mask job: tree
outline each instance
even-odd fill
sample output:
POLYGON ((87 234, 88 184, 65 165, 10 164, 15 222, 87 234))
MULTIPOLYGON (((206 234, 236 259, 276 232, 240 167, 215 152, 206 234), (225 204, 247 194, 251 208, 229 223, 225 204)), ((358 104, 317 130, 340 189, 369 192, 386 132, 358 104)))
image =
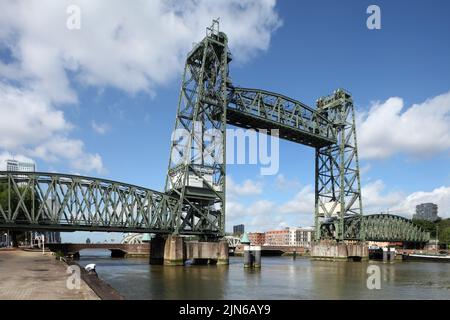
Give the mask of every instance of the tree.
POLYGON ((444 229, 440 229, 439 227, 439 242, 445 244, 450 244, 450 227, 445 227, 444 229))
MULTIPOLYGON (((18 193, 14 190, 9 190, 8 183, 0 183, 0 204, 4 212, 8 215, 9 206, 8 201, 11 196, 11 211, 15 211, 19 204, 19 194, 23 195, 23 200, 25 207, 28 212, 31 212, 33 201, 30 189, 27 189, 27 187, 18 185, 18 193)), ((28 223, 28 219, 25 211, 23 207, 19 207, 15 221, 16 224, 24 224, 28 223)), ((25 237, 25 232, 17 231, 11 231, 11 238, 14 246, 18 246, 19 241, 24 241, 25 237)), ((37 198, 35 201, 35 206, 38 207, 39 205, 39 201, 37 198)), ((0 222, 4 221, 4 217, 0 214, 0 222)))
POLYGON ((430 237, 432 238, 436 237, 436 227, 435 223, 431 222, 432 221, 417 219, 413 219, 412 222, 418 226, 422 228, 422 230, 423 230, 430 233, 430 237))
POLYGON ((430 233, 431 238, 436 238, 437 232, 438 229, 439 242, 442 243, 450 244, 450 219, 440 219, 434 222, 431 222, 427 220, 423 220, 413 219, 413 222, 424 230, 430 233))

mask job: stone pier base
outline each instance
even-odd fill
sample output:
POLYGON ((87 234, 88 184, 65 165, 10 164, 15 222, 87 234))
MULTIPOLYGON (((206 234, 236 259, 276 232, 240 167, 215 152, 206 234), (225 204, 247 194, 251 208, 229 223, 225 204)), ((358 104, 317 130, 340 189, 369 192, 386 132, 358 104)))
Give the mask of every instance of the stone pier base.
POLYGON ((186 259, 193 260, 193 264, 212 264, 225 265, 229 263, 229 257, 228 244, 226 240, 222 240, 218 242, 204 242, 192 241, 186 243, 186 259))
POLYGON ((193 241, 185 242, 184 238, 178 235, 174 235, 164 236, 158 235, 150 241, 150 265, 183 266, 186 260, 192 260, 193 264, 229 265, 229 248, 227 240, 223 240, 212 242, 205 242, 193 241))
POLYGON ((317 260, 340 261, 364 261, 368 260, 369 255, 368 250, 368 246, 363 243, 340 243, 332 241, 321 241, 312 245, 311 250, 311 255, 312 259, 317 260))
POLYGON ((164 252, 164 265, 173 266, 183 266, 186 259, 186 249, 185 245, 184 238, 177 235, 169 235, 165 243, 164 252))
POLYGON ((220 265, 228 265, 229 263, 229 246, 227 241, 225 240, 221 240, 218 244, 218 253, 217 264, 220 265))

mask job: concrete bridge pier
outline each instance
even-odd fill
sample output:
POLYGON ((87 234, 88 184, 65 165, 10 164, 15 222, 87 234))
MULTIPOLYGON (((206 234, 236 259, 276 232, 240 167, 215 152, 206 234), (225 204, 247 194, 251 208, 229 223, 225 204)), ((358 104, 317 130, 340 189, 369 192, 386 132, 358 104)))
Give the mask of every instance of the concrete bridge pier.
POLYGON ((218 241, 193 241, 185 242, 184 238, 178 235, 169 235, 165 241, 163 237, 156 241, 151 248, 151 264, 163 264, 167 266, 183 266, 186 260, 192 260, 193 264, 229 265, 229 249, 227 240, 225 239, 218 241), (156 250, 157 252, 152 253, 152 250, 156 250), (164 254, 161 256, 161 251, 164 254))
POLYGON ((227 240, 225 239, 223 239, 219 241, 218 246, 218 255, 217 264, 220 265, 228 265, 229 263, 229 245, 227 240))
POLYGON ((186 249, 185 245, 184 238, 178 235, 169 235, 165 242, 164 251, 164 265, 173 266, 180 266, 184 265, 186 258, 186 249))
POLYGON ((149 261, 150 265, 162 265, 164 262, 164 254, 166 239, 161 235, 156 235, 150 242, 150 257, 149 261))
POLYGON ((361 242, 355 242, 349 243, 332 241, 328 241, 324 240, 313 244, 311 248, 311 256, 314 260, 343 261, 364 261, 368 260, 369 254, 368 247, 365 243, 361 242))

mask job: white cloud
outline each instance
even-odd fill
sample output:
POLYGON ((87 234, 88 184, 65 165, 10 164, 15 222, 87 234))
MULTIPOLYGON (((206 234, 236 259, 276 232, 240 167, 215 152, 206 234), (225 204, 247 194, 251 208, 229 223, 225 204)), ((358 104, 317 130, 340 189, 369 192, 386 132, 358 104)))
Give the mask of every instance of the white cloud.
POLYGON ((248 231, 264 230, 276 228, 283 217, 276 214, 276 204, 271 201, 262 199, 254 202, 249 205, 245 205, 239 202, 231 200, 227 200, 226 208, 227 216, 226 214, 227 224, 229 227, 239 223, 245 223, 248 231))
POLYGON ((66 132, 73 127, 66 121, 62 112, 54 109, 46 99, 32 91, 16 88, 0 82, 0 147, 7 149, 14 149, 26 145, 33 145, 44 141, 54 135, 66 132))
MULTIPOLYGON (((248 204, 241 203, 240 200, 235 198, 227 200, 227 225, 230 226, 240 223, 245 223, 248 231, 264 231, 283 228, 287 226, 311 226, 314 222, 314 200, 315 198, 313 186, 309 185, 304 187, 291 199, 283 203, 279 203, 263 199, 258 200, 248 204)), ((415 212, 415 206, 421 203, 428 202, 432 202, 437 204, 439 208, 439 216, 446 218, 450 218, 450 187, 443 186, 430 191, 419 191, 408 194, 401 191, 387 191, 384 183, 381 179, 365 184, 362 188, 364 214, 371 214, 390 211, 388 213, 404 216, 410 218, 415 212)))
POLYGON ((111 86, 133 93, 141 91, 152 92, 156 85, 163 84, 178 77, 187 52, 191 49, 193 42, 202 39, 205 34, 205 27, 210 25, 213 18, 220 17, 220 28, 227 33, 234 58, 238 61, 245 61, 258 52, 268 48, 272 32, 280 26, 281 22, 275 10, 275 0, 223 0, 211 1, 205 0, 171 1, 156 0, 150 1, 138 0, 131 5, 122 1, 100 1, 78 0, 64 1, 10 1, 3 3, 0 13, 0 43, 11 51, 12 63, 0 62, 0 75, 6 78, 25 82, 33 89, 44 94, 56 102, 72 103, 77 101, 77 96, 66 73, 71 72, 80 83, 99 87, 111 86), (66 12, 68 5, 78 5, 81 10, 81 30, 69 30, 66 26, 66 21, 69 16, 66 12))
POLYGON ((275 207, 275 203, 268 200, 262 199, 254 202, 249 205, 244 205, 239 202, 231 200, 227 200, 226 206, 227 216, 231 218, 246 216, 269 215, 273 214, 275 207))
POLYGON ((420 104, 415 104, 406 109, 403 99, 396 97, 390 98, 383 103, 379 102, 374 103, 367 113, 359 114, 358 119, 358 134, 360 151, 359 154, 362 159, 377 159, 386 158, 396 153, 403 153, 417 157, 426 157, 450 149, 450 92, 431 98, 420 104))
POLYGON ((93 154, 85 153, 84 148, 84 143, 80 140, 74 139, 70 139, 63 137, 55 137, 29 151, 31 155, 41 158, 49 162, 54 162, 67 161, 71 168, 85 172, 89 172, 94 171, 98 173, 104 172, 102 160, 100 154, 93 154))
POLYGON ((107 133, 110 129, 110 127, 108 124, 104 123, 97 123, 97 122, 93 120, 91 123, 91 126, 94 131, 99 134, 103 135, 107 133))
POLYGON ((365 174, 366 174, 372 169, 372 165, 369 163, 365 164, 364 166, 360 167, 360 174, 362 178, 365 174))
POLYGON ((396 205, 398 205, 403 198, 404 198, 404 194, 400 192, 393 192, 385 193, 385 183, 381 180, 377 180, 367 184, 363 186, 361 191, 362 195, 362 200, 363 206, 365 213, 375 213, 391 208, 396 205))
POLYGON ((249 225, 250 229, 254 231, 260 231, 279 230, 292 225, 289 223, 285 221, 283 216, 277 215, 260 215, 255 217, 254 217, 250 220, 249 225))
POLYGON ((362 191, 363 198, 364 214, 368 214, 389 211, 389 213, 403 216, 411 218, 415 211, 415 206, 422 203, 431 202, 437 204, 439 208, 439 216, 446 218, 450 218, 450 187, 442 186, 429 191, 416 191, 406 195, 403 191, 385 192, 385 185, 382 180, 378 180, 363 186, 362 191))
POLYGON ((263 184, 260 182, 255 182, 249 179, 245 180, 242 184, 239 184, 233 181, 232 177, 229 174, 226 178, 226 189, 228 195, 233 197, 234 196, 244 196, 257 195, 262 193, 263 189, 263 184))
POLYGON ((300 182, 299 182, 295 180, 290 180, 286 178, 283 174, 278 174, 276 177, 275 181, 275 185, 277 189, 284 191, 285 190, 295 189, 300 187, 300 182))
POLYGON ((285 203, 280 204, 266 199, 261 199, 246 205, 233 198, 227 200, 226 210, 227 212, 227 225, 229 226, 240 223, 245 223, 249 231, 263 231, 277 229, 281 229, 288 226, 310 226, 313 220, 314 204, 314 192, 311 186, 305 186, 290 200, 285 203))
POLYGON ((393 207, 393 213, 398 212, 402 213, 410 218, 415 212, 415 208, 418 204, 430 202, 434 203, 438 205, 438 215, 443 218, 450 218, 450 187, 445 186, 441 186, 430 191, 418 191, 410 194, 403 199, 397 206, 393 207))
POLYGON ((278 210, 282 213, 289 213, 308 214, 313 215, 314 209, 315 193, 312 187, 309 185, 302 188, 294 197, 294 198, 281 205, 278 210))
POLYGON ((74 126, 66 120, 63 113, 52 106, 48 100, 30 90, 16 88, 0 82, 0 135, 0 150, 3 154, 18 153, 28 157, 39 158, 49 162, 66 161, 71 168, 86 172, 95 171, 99 173, 103 171, 102 158, 97 154, 90 154, 85 151, 84 143, 80 140, 70 138, 69 133, 74 126))
MULTIPOLYGON (((275 10, 275 0, 226 0, 152 1, 136 0, 133 5, 117 0, 100 1, 78 0, 63 1, 43 0, 9 1, 2 3, 0 13, 0 45, 2 52, 0 59, 0 113, 0 149, 44 159, 52 162, 65 161, 75 170, 101 172, 103 167, 100 155, 86 153, 83 141, 69 138, 69 132, 73 125, 68 122, 60 109, 63 105, 77 103, 78 96, 73 84, 96 87, 100 92, 106 87, 113 87, 131 93, 144 92, 152 94, 156 87, 178 78, 186 56, 195 41, 201 40, 205 35, 205 27, 210 25, 213 18, 220 17, 220 28, 227 33, 234 59, 241 62, 268 48, 272 32, 282 24, 275 10), (78 5, 81 11, 81 30, 71 30, 67 29, 68 5, 78 5)), ((95 131, 102 134, 109 128, 103 124, 91 123, 95 131)), ((243 184, 243 191, 252 186, 243 184)))

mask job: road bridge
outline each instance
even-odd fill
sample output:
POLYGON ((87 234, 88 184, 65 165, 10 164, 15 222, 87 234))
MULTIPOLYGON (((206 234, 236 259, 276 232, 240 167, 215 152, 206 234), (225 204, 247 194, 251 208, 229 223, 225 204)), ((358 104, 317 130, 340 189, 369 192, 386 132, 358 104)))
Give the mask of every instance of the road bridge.
POLYGON ((79 257, 79 252, 83 250, 87 250, 100 249, 107 250, 111 251, 111 256, 114 257, 141 256, 150 254, 150 243, 133 244, 111 243, 87 244, 65 243, 59 244, 50 244, 46 245, 51 251, 56 253, 59 252, 67 256, 79 257))

